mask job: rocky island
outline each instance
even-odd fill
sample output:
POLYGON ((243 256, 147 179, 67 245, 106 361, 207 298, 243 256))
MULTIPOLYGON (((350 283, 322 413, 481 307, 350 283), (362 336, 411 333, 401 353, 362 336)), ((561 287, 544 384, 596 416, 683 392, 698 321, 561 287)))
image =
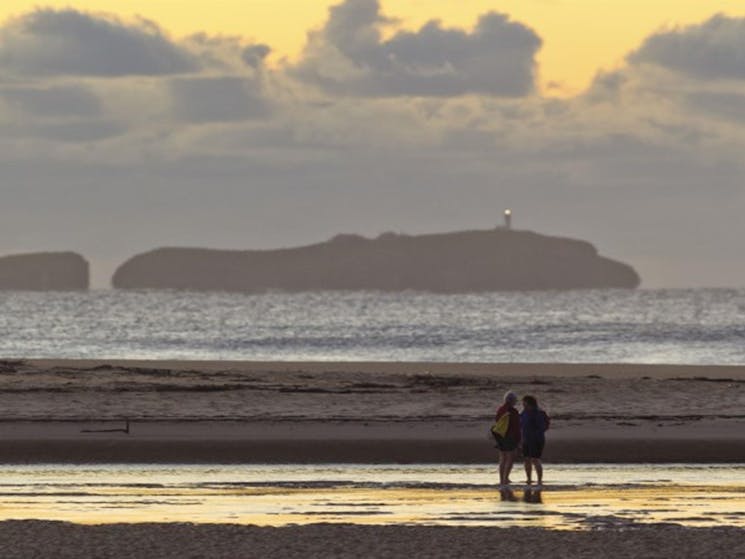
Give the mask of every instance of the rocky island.
POLYGON ((629 265, 600 256, 594 246, 584 241, 543 235, 532 232, 499 228, 495 229, 420 235, 386 233, 373 239, 355 235, 339 235, 326 242, 301 247, 272 250, 221 250, 190 248, 162 248, 134 256, 116 270, 112 283, 115 288, 136 289, 176 289, 260 292, 270 290, 297 291, 326 290, 371 290, 392 291, 415 290, 446 293, 512 290, 533 290, 599 288, 636 288, 640 282, 638 274, 629 265))
POLYGON ((48 252, 44 253, 19 254, 0 257, 0 290, 32 290, 36 291, 55 290, 86 290, 89 286, 89 264, 81 255, 71 252, 48 252))

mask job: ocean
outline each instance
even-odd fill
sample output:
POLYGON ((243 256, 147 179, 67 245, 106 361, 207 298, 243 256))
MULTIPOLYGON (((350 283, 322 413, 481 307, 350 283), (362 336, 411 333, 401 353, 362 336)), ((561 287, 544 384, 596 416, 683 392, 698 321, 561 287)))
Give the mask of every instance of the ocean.
POLYGON ((696 364, 745 364, 745 290, 717 289, 684 290, 606 290, 445 295, 418 293, 335 292, 243 294, 166 291, 0 292, 0 358, 21 358, 237 360, 323 360, 486 362, 639 363, 696 364))

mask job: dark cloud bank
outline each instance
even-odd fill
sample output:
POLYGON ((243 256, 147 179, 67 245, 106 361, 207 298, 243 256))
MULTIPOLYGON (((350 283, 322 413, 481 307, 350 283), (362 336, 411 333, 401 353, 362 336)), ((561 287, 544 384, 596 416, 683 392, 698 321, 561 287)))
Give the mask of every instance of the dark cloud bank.
POLYGON ((400 31, 384 41, 380 30, 389 20, 382 15, 377 0, 356 0, 343 3, 331 9, 328 21, 323 28, 310 34, 308 45, 299 64, 290 70, 293 74, 332 93, 368 96, 453 96, 471 93, 512 97, 526 95, 534 90, 534 57, 541 45, 541 40, 533 30, 498 13, 489 13, 482 16, 471 31, 446 28, 437 20, 432 20, 417 31, 400 31))
POLYGON ((630 61, 637 63, 652 63, 685 73, 696 78, 705 80, 718 79, 745 79, 745 19, 717 15, 700 24, 657 33, 646 39, 640 48, 629 56, 630 61))
POLYGON ((161 75, 196 71, 200 68, 198 61, 187 51, 173 43, 154 22, 140 20, 132 24, 126 24, 115 18, 89 14, 70 9, 64 10, 38 9, 30 13, 8 22, 0 32, 0 67, 10 73, 25 76, 55 76, 66 75, 107 77, 141 75, 161 75))

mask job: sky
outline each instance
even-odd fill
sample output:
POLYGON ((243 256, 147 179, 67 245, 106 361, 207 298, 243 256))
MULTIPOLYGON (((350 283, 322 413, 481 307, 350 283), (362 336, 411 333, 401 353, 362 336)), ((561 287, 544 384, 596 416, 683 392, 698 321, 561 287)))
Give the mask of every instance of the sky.
MULTIPOLYGON (((539 85, 551 95, 574 95, 588 86, 598 69, 618 67, 627 53, 652 33, 666 27, 699 22, 716 13, 745 17, 745 2, 740 0, 563 0, 390 0, 381 2, 384 12, 403 28, 415 29, 433 19, 441 20, 448 26, 471 28, 479 15, 491 11, 506 13, 516 20, 528 23, 545 40, 545 47, 536 55, 541 70, 539 85)), ((300 56, 309 30, 323 25, 329 9, 339 0, 215 0, 206 4, 203 0, 46 0, 4 0, 0 9, 0 20, 19 15, 41 6, 63 9, 71 6, 90 12, 115 14, 123 18, 143 17, 156 22, 176 38, 198 33, 238 36, 273 46, 273 62, 283 58, 294 59, 300 56)))
POLYGON ((494 226, 505 207, 513 207, 515 227, 590 240, 605 255, 629 262, 640 272, 645 287, 745 286, 743 152, 745 137, 745 5, 743 1, 462 0, 395 1, 359 0, 218 0, 203 2, 146 0, 48 1, 4 0, 0 14, 0 253, 75 249, 92 261, 94 285, 104 288, 117 264, 136 253, 159 246, 266 248, 321 241, 341 231, 375 235, 388 230, 415 233, 494 226))

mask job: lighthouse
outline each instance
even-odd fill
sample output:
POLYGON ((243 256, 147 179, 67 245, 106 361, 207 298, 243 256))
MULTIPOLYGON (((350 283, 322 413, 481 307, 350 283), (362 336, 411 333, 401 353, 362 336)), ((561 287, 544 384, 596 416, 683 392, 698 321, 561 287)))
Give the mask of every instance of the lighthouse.
POLYGON ((512 214, 512 210, 510 209, 505 209, 504 212, 504 228, 508 230, 512 229, 511 228, 512 214))

